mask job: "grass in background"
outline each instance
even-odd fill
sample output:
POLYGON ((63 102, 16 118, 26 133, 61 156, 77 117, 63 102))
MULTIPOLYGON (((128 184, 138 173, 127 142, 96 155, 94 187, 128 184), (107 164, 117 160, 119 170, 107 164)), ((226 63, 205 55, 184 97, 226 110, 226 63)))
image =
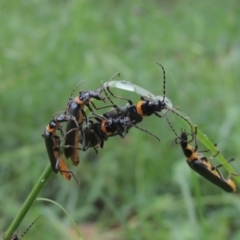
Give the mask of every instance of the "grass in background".
MULTIPOLYGON (((0 50, 0 82, 1 122, 0 126, 1 158, 1 194, 0 198, 1 232, 6 229, 46 165, 48 160, 41 135, 53 114, 63 109, 74 86, 80 81, 86 79, 81 89, 97 89, 102 81, 106 81, 117 71, 121 71, 121 78, 131 81, 158 95, 162 94, 162 71, 155 63, 156 59, 164 66, 167 74, 167 95, 180 110, 186 113, 213 142, 217 142, 220 150, 226 158, 236 157, 236 161, 232 164, 236 172, 240 171, 238 158, 240 154, 238 144, 240 129, 237 124, 239 117, 238 95, 240 71, 239 66, 240 55, 239 6, 238 1, 203 1, 194 3, 187 1, 155 1, 134 3, 127 1, 106 1, 102 2, 76 1, 33 1, 0 2, 0 25, 1 31, 0 50)), ((153 138, 133 128, 124 140, 117 137, 108 140, 103 150, 97 155, 91 150, 81 154, 81 164, 76 168, 71 168, 79 178, 81 185, 79 190, 73 182, 69 184, 59 175, 53 175, 40 197, 48 197, 63 205, 80 226, 85 222, 93 222, 104 230, 121 229, 122 239, 208 239, 239 239, 239 207, 238 194, 227 194, 203 179, 189 169, 179 146, 175 145, 173 135, 165 120, 152 116, 140 125, 158 135, 161 139, 160 144, 153 138)), ((25 229, 33 219, 41 213, 42 217, 25 237, 25 239, 67 239, 71 225, 58 209, 48 204, 36 202, 20 227, 19 232, 25 229)), ((177 130, 184 126, 178 118, 171 113, 171 120, 177 130)), ((118 92, 136 101, 138 97, 122 92, 118 92)), ((116 101, 117 104, 125 104, 125 101, 116 101)))

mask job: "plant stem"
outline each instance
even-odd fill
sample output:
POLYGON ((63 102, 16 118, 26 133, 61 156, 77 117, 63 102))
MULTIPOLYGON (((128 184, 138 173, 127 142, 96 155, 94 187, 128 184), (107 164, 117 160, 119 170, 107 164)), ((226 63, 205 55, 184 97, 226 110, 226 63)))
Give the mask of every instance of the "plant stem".
POLYGON ((18 227, 30 208, 33 203, 37 197, 42 188, 44 187, 46 183, 53 171, 52 170, 50 163, 48 165, 40 177, 30 193, 26 200, 22 206, 20 210, 6 232, 4 238, 4 240, 10 240, 10 239, 14 232, 18 227))

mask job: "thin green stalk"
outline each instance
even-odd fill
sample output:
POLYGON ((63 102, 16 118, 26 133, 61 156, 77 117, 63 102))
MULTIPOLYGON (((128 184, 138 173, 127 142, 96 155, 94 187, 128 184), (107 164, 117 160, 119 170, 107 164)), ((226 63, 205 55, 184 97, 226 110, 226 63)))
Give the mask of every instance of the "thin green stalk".
POLYGON ((10 240, 10 239, 14 232, 18 227, 30 208, 31 206, 46 183, 53 171, 52 170, 50 163, 48 165, 40 177, 30 193, 19 212, 7 230, 4 237, 4 240, 10 240))

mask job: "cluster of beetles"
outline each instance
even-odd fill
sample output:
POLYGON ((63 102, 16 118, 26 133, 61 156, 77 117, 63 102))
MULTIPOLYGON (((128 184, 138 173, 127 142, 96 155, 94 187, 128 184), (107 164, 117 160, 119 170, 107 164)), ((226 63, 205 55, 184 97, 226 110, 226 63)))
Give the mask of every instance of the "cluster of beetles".
MULTIPOLYGON (((236 186, 230 176, 238 174, 231 173, 226 179, 218 169, 223 165, 213 166, 210 161, 220 153, 218 152, 210 158, 205 157, 202 153, 207 151, 198 151, 197 138, 197 127, 192 125, 188 118, 184 116, 173 107, 171 102, 165 95, 165 90, 166 78, 165 71, 162 65, 157 63, 162 68, 164 77, 163 86, 163 96, 156 96, 150 92, 130 82, 124 80, 118 81, 111 80, 112 78, 95 91, 80 91, 78 95, 74 99, 72 96, 74 91, 81 82, 75 87, 68 101, 64 112, 57 116, 53 117, 45 129, 42 135, 44 139, 48 155, 53 172, 59 173, 69 181, 73 176, 78 183, 78 181, 73 172, 69 170, 65 162, 64 158, 70 158, 74 166, 79 165, 79 150, 85 151, 92 147, 97 153, 99 149, 103 148, 105 142, 109 137, 119 135, 122 139, 127 134, 130 128, 134 127, 150 134, 159 140, 157 136, 137 126, 144 118, 153 114, 160 118, 165 117, 169 125, 176 137, 175 142, 180 145, 186 158, 186 161, 189 167, 206 179, 227 192, 236 192, 236 186), (191 128, 190 134, 182 129, 180 134, 177 133, 166 116, 169 111, 173 112, 184 120, 191 128), (131 100, 115 95, 110 89, 113 87, 133 92, 135 92, 141 96, 140 100, 135 104, 131 100), (110 97, 121 99, 126 101, 126 105, 118 107, 110 97), (100 107, 96 107, 93 100, 111 103, 106 106, 100 107), (96 110, 110 108, 110 110, 100 115, 95 112, 93 108, 96 110), (61 123, 66 123, 66 127, 65 132, 61 123), (87 111, 91 113, 91 116, 87 116, 87 111)), ((11 240, 20 240, 28 231, 34 223, 41 217, 39 215, 19 238, 16 234, 12 235, 11 240)), ((233 161, 233 158, 227 162, 233 161)))
MULTIPOLYGON (((231 179, 232 175, 238 175, 231 173, 226 179, 218 169, 223 165, 213 166, 211 163, 212 158, 217 156, 219 152, 209 158, 205 157, 202 152, 198 151, 197 138, 197 126, 193 126, 189 119, 180 114, 177 109, 172 107, 172 103, 165 95, 166 76, 165 71, 162 65, 157 63, 162 69, 163 73, 163 96, 156 96, 150 92, 143 88, 125 80, 115 81, 111 79, 96 90, 80 91, 76 98, 72 97, 75 89, 81 82, 75 87, 66 105, 65 111, 57 116, 54 116, 45 129, 42 135, 44 139, 48 155, 53 172, 61 174, 65 178, 69 180, 73 177, 78 182, 72 171, 69 170, 64 159, 70 159, 75 167, 79 164, 79 150, 85 151, 92 147, 96 152, 104 146, 104 142, 110 137, 118 135, 123 139, 131 127, 135 127, 152 135, 159 140, 157 136, 141 128, 137 125, 146 117, 155 114, 158 118, 166 117, 168 123, 176 137, 175 142, 180 145, 186 158, 186 161, 189 167, 206 179, 227 192, 236 192, 236 186, 233 180, 231 179), (173 127, 167 117, 169 111, 173 112, 189 124, 191 131, 187 133, 184 129, 178 134, 173 127), (139 101, 135 103, 128 99, 115 95, 111 90, 112 87, 134 92, 141 96, 139 101), (114 104, 113 98, 121 99, 125 101, 125 105, 121 106, 114 104), (93 103, 97 100, 104 103, 104 106, 98 107, 93 103), (106 108, 108 111, 98 115, 97 110, 106 108), (65 129, 63 129, 62 123, 66 123, 65 129)), ((229 162, 233 161, 235 159, 230 159, 229 162)))

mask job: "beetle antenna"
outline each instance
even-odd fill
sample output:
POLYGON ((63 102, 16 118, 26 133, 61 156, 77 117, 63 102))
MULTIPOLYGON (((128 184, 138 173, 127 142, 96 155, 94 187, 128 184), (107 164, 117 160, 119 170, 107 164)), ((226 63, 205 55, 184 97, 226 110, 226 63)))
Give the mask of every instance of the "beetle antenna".
POLYGON ((21 236, 19 239, 20 240, 30 229, 40 217, 42 215, 40 214, 29 226, 21 236))
POLYGON ((134 127, 144 132, 145 132, 154 137, 159 141, 161 140, 154 134, 138 126, 133 124, 134 127))
POLYGON ((155 62, 162 68, 163 74, 163 98, 162 102, 164 102, 166 94, 166 73, 164 68, 159 62, 155 62))

